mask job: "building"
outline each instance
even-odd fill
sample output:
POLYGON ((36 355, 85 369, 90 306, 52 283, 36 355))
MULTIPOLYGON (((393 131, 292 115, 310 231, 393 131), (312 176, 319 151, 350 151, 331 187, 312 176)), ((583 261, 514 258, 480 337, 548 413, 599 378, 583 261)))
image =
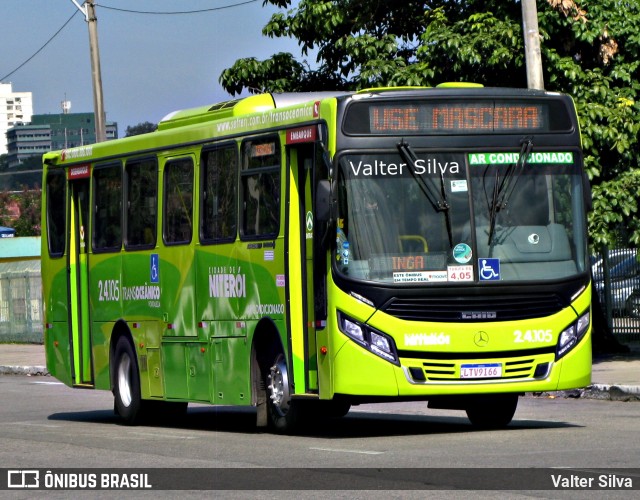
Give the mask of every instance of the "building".
MULTIPOLYGON (((18 167, 26 158, 38 155, 39 156, 48 151, 58 150, 95 143, 96 142, 94 113, 63 113, 57 114, 32 115, 30 123, 16 125, 7 131, 8 168, 18 167)), ((106 122, 107 141, 118 137, 117 122, 106 122)))
POLYGON ((15 167, 21 164, 26 158, 37 155, 41 155, 46 152, 51 150, 51 132, 49 126, 35 125, 16 125, 8 130, 6 134, 7 142, 7 162, 9 168, 15 167))
POLYGON ((32 92, 13 92, 11 83, 0 83, 0 154, 8 154, 6 134, 8 130, 15 125, 31 121, 33 111, 32 96, 32 92))

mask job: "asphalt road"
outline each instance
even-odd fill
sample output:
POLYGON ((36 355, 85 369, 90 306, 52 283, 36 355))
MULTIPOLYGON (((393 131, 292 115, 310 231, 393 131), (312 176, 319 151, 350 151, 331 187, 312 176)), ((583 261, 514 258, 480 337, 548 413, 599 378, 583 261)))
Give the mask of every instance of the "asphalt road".
MULTIPOLYGON (((294 436, 279 436, 257 431, 254 426, 255 414, 251 408, 217 408, 201 405, 190 406, 187 415, 177 422, 155 426, 126 427, 113 414, 113 401, 111 393, 87 390, 73 390, 50 379, 22 376, 2 376, 0 380, 0 463, 2 468, 17 469, 40 468, 243 468, 277 468, 283 491, 293 481, 291 468, 357 468, 375 470, 390 468, 563 468, 604 471, 608 468, 638 468, 640 461, 640 404, 580 399, 521 398, 514 420, 505 431, 475 431, 463 412, 431 410, 423 403, 400 403, 354 407, 347 417, 294 436)), ((390 498, 365 492, 358 495, 346 494, 345 498, 390 498)), ((608 491, 609 496, 624 498, 630 491, 608 491)), ((478 492, 472 498, 496 498, 487 492, 478 492)), ((269 492, 255 498, 284 498, 269 492)), ((634 483, 640 486, 640 471, 635 469, 634 483)), ((570 491, 560 491, 558 498, 571 498, 570 491)), ((468 498, 461 492, 456 492, 451 498, 468 498)), ((247 496, 231 492, 227 497, 242 498, 247 496)), ((557 498, 544 491, 543 498, 557 498)), ((601 492, 589 492, 602 499, 601 492)), ((395 498, 406 498, 407 494, 398 494, 395 498)), ((522 492, 513 497, 523 498, 522 492)))

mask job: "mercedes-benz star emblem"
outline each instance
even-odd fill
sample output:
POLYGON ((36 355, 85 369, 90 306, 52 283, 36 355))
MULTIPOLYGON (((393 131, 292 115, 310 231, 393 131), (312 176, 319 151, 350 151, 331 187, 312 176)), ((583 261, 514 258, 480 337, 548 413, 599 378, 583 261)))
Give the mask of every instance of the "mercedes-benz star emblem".
POLYGON ((487 333, 483 331, 480 331, 475 334, 474 339, 474 343, 479 347, 484 347, 488 344, 489 340, 489 337, 487 333))

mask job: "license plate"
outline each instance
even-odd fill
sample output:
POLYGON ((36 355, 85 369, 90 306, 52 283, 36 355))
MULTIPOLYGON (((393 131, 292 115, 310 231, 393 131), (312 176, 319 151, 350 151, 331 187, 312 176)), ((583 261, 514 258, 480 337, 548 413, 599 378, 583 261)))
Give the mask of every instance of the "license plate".
POLYGON ((460 378, 465 379, 496 378, 502 376, 502 364, 498 363, 491 363, 489 364, 462 364, 460 370, 460 378))

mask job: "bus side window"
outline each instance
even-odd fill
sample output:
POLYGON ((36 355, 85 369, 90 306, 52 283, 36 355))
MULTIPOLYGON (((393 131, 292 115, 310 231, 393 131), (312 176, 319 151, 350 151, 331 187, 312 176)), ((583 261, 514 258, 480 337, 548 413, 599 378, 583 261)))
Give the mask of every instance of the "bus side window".
POLYGON ((167 162, 164 169, 164 193, 163 236, 166 244, 183 244, 190 243, 192 238, 193 214, 193 162, 191 157, 167 162))
POLYGON ((280 216, 280 176, 281 156, 279 138, 271 136, 265 139, 249 140, 243 143, 243 161, 241 177, 242 214, 241 235, 245 237, 269 238, 277 236, 279 230, 280 216))
POLYGON ((49 252, 51 256, 60 256, 64 254, 66 232, 65 228, 66 216, 65 208, 66 206, 66 179, 63 171, 48 172, 46 184, 46 195, 47 205, 46 209, 47 219, 47 235, 49 252))
POLYGON ((127 162, 125 171, 127 180, 127 208, 125 212, 126 218, 126 236, 125 247, 129 250, 155 247, 156 240, 157 214, 158 169, 156 160, 156 158, 127 162))
POLYGON ((201 225, 200 234, 202 242, 218 242, 235 240, 237 232, 237 175, 238 163, 237 144, 233 144, 210 150, 203 151, 201 159, 202 176, 201 211, 201 225))
POLYGON ((122 244, 122 178, 120 163, 108 165, 103 167, 99 166, 94 169, 94 199, 93 248, 97 251, 119 251, 122 244))

